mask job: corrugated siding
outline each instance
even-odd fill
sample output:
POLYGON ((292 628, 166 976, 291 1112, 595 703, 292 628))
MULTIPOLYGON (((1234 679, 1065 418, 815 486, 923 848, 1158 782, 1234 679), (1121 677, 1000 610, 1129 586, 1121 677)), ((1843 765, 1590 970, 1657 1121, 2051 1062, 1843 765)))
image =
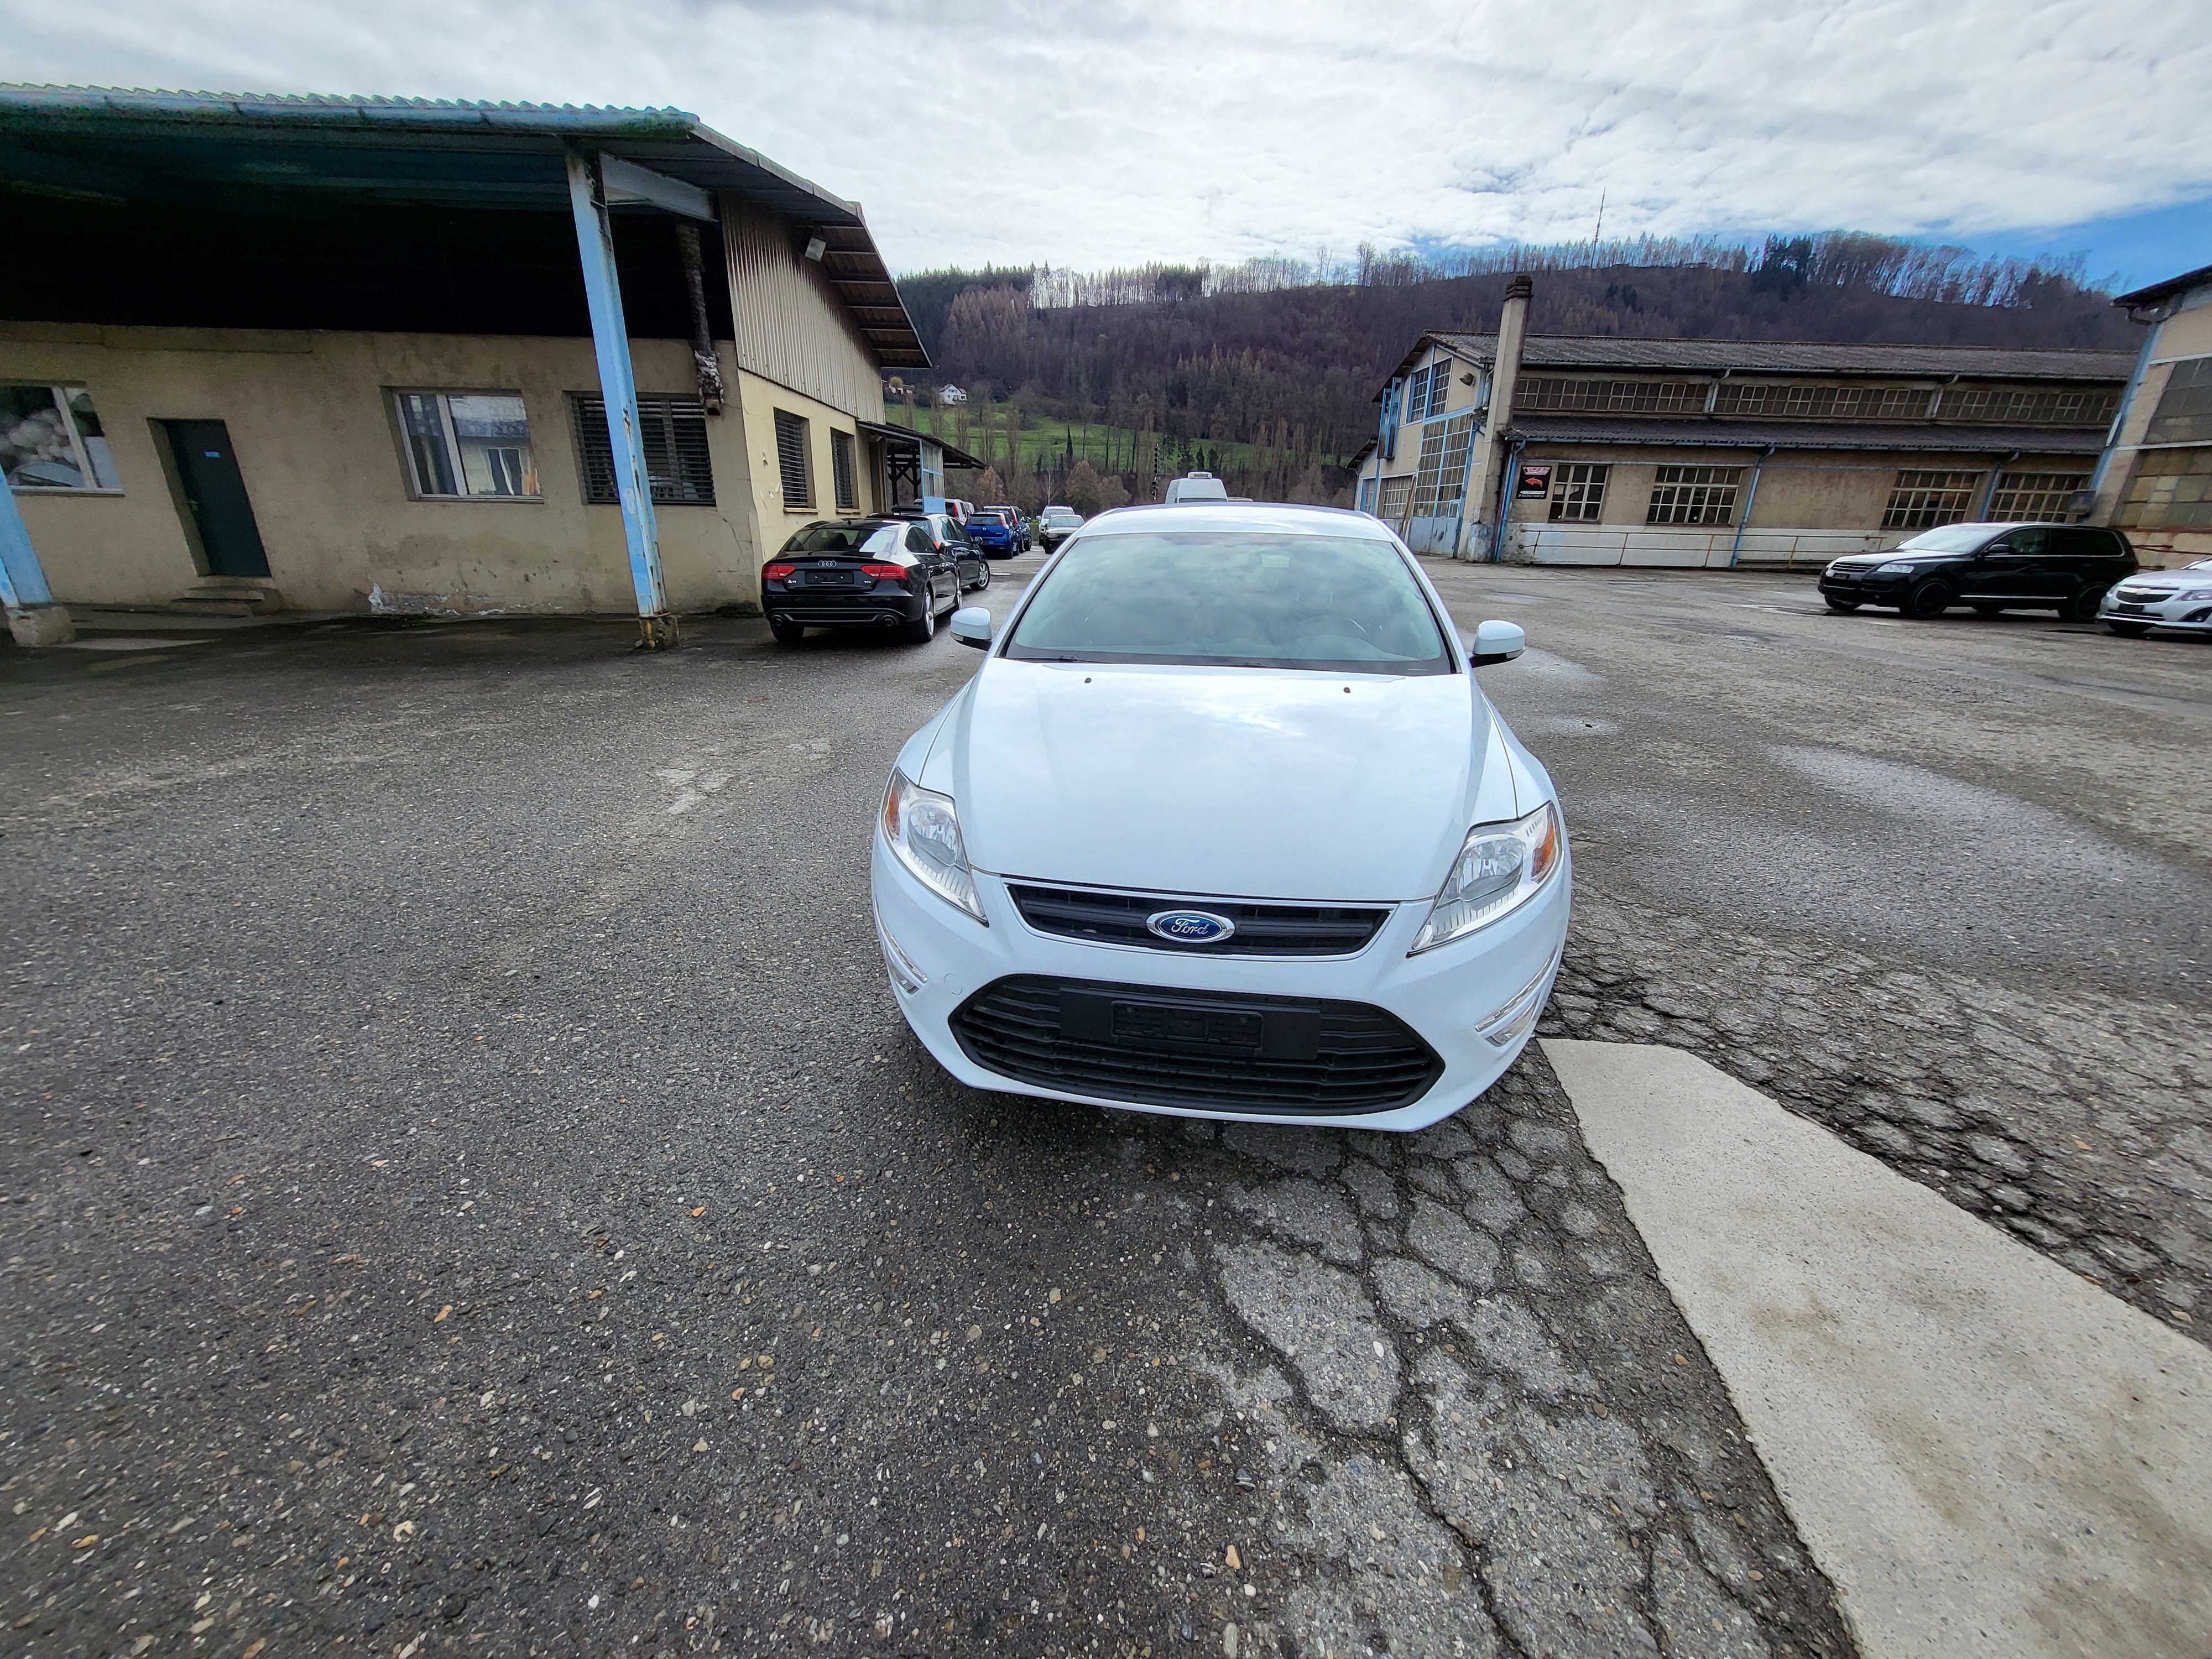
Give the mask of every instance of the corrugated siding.
POLYGON ((737 361, 743 368, 860 418, 881 422, 884 415, 880 375, 876 359, 818 264, 807 261, 792 246, 792 232, 782 219, 726 194, 720 200, 727 254, 737 361))

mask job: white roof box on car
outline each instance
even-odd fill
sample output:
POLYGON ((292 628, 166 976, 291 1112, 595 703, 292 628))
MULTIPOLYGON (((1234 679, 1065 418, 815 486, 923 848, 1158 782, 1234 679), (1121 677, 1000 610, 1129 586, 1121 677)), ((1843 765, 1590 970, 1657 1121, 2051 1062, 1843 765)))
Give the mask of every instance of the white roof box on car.
POLYGON ((1222 501, 1229 499, 1224 483, 1209 472, 1195 471, 1168 483, 1165 497, 1167 505, 1187 501, 1222 501))

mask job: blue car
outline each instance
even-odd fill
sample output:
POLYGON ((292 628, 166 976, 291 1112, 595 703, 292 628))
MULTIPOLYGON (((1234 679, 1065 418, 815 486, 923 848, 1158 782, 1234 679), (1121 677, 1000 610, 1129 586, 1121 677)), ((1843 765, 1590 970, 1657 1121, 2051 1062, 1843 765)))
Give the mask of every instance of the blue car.
POLYGON ((984 508, 973 514, 964 526, 971 540, 990 557, 1012 557, 1018 550, 1012 527, 1007 519, 1000 515, 1002 509, 984 508))

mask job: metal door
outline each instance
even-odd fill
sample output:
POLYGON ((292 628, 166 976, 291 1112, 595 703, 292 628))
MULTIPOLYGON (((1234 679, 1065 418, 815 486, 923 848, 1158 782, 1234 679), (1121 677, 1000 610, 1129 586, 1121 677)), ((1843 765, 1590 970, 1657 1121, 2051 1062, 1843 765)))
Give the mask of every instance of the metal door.
POLYGON ((271 574, 254 515, 224 422, 207 420, 179 420, 163 422, 187 508, 191 515, 211 576, 265 577, 271 574))

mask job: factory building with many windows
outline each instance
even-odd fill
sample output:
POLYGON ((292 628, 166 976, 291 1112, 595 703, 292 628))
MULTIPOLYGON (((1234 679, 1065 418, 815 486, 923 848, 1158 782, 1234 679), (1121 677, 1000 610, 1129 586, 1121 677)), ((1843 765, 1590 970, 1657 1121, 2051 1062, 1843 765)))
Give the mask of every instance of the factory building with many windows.
POLYGON ((2100 451, 2134 362, 2112 351, 1522 335, 1528 287, 1516 279, 1498 333, 1425 332, 1377 393, 1378 435, 1359 459, 1355 504, 1389 522, 1417 551, 1467 558, 1592 565, 1816 567, 1838 554, 1888 546, 1922 529, 1971 519, 2068 519, 2086 514, 2100 451))

